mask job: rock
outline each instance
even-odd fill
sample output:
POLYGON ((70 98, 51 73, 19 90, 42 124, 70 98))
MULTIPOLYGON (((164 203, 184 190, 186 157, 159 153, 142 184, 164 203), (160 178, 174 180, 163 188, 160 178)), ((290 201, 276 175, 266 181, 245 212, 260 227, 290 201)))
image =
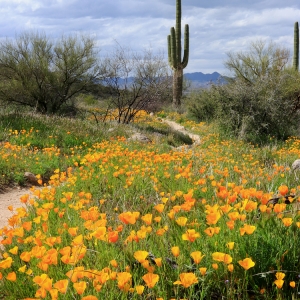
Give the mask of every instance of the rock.
POLYGON ((294 161, 292 165, 292 170, 294 171, 298 169, 299 171, 300 169, 300 159, 298 159, 294 161))
POLYGON ((38 180, 34 174, 30 172, 26 172, 25 171, 24 176, 28 183, 32 184, 33 185, 39 185, 38 180))
POLYGON ((150 143, 151 141, 148 137, 140 133, 136 133, 132 135, 128 140, 137 141, 145 143, 150 143))

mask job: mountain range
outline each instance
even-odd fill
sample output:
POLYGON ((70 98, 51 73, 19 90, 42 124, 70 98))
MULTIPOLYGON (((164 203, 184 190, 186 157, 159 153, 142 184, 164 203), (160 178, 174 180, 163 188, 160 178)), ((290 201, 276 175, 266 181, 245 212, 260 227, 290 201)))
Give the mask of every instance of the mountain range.
POLYGON ((211 83, 224 83, 225 81, 221 74, 217 73, 219 72, 214 72, 211 74, 205 74, 201 72, 195 72, 193 73, 185 73, 183 77, 189 81, 190 81, 191 85, 192 88, 203 87, 208 85, 211 83))

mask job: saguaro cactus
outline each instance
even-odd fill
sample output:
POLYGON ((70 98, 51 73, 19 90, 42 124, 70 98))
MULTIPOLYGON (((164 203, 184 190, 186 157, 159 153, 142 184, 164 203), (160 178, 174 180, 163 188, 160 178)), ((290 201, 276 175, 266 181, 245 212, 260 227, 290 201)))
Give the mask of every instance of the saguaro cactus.
POLYGON ((298 71, 299 67, 299 27, 298 22, 295 22, 294 27, 294 53, 293 62, 293 66, 296 71, 298 71))
POLYGON ((173 71, 173 106, 177 109, 181 106, 181 102, 183 83, 183 69, 187 66, 188 62, 189 54, 189 28, 188 24, 185 25, 184 38, 184 53, 182 62, 181 60, 181 49, 182 51, 181 42, 181 0, 176 0, 176 30, 173 26, 170 31, 170 35, 168 35, 168 55, 169 63, 173 71))

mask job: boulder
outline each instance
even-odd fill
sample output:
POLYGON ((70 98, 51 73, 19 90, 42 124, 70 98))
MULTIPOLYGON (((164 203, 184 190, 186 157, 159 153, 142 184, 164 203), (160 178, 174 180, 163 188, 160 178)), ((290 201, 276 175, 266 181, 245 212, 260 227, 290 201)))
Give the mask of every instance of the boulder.
POLYGON ((150 143, 151 141, 148 137, 140 133, 136 133, 132 135, 128 140, 137 141, 145 143, 150 143))
POLYGON ((30 172, 25 172, 24 175, 25 178, 28 183, 32 185, 39 185, 38 180, 34 174, 30 172))
POLYGON ((298 159, 294 161, 292 165, 292 169, 293 171, 298 170, 300 170, 300 159, 298 159))

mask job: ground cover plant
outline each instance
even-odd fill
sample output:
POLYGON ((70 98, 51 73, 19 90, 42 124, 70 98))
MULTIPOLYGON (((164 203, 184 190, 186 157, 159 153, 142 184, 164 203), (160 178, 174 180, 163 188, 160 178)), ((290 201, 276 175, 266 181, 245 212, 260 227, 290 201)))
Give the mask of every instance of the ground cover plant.
MULTIPOLYGON (((219 299, 292 299, 298 298, 300 274, 299 231, 300 223, 298 213, 300 187, 297 183, 297 174, 290 169, 290 165, 299 155, 299 139, 292 137, 282 144, 274 144, 260 148, 237 140, 222 138, 212 126, 187 120, 183 116, 161 112, 159 116, 168 116, 200 136, 202 142, 194 147, 181 150, 161 147, 161 142, 144 144, 119 136, 93 142, 83 154, 70 156, 66 169, 57 168, 49 178, 50 187, 32 189, 35 197, 22 196, 20 200, 28 209, 8 207, 13 212, 7 226, 1 230, 3 248, 0 263, 0 297, 7 299, 219 299)), ((145 118, 146 126, 162 128, 161 122, 155 118, 145 118)))

